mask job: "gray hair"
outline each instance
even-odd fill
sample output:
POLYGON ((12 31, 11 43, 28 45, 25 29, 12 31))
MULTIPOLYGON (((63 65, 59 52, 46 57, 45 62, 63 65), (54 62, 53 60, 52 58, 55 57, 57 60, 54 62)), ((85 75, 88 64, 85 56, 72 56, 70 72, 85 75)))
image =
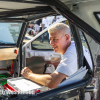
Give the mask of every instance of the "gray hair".
POLYGON ((71 36, 70 30, 68 25, 62 23, 59 23, 55 24, 48 29, 49 34, 53 34, 55 32, 59 31, 59 32, 63 31, 64 34, 69 34, 67 35, 71 36))

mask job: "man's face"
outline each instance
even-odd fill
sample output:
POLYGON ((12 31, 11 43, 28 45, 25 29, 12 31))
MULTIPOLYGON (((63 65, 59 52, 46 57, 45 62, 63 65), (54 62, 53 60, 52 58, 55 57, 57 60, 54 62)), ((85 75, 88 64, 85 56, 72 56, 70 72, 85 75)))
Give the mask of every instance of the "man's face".
POLYGON ((61 33, 56 32, 54 33, 49 34, 50 44, 55 52, 62 54, 64 54, 66 52, 67 46, 67 40, 66 35, 64 35, 60 32, 61 33))

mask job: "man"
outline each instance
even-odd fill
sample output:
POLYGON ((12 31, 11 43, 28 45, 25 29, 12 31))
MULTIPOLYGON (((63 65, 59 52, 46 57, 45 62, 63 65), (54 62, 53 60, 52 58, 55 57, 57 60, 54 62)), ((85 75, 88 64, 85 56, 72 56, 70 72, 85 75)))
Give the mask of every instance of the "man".
POLYGON ((49 27, 50 23, 48 19, 46 18, 48 17, 44 17, 42 21, 43 26, 44 24, 43 29, 44 29, 48 27, 49 27))
POLYGON ((37 19, 35 25, 35 30, 36 34, 38 34, 40 30, 40 23, 42 27, 42 19, 37 19))
POLYGON ((62 81, 64 79, 68 77, 77 71, 77 55, 75 46, 74 42, 71 42, 71 38, 70 31, 68 26, 62 23, 57 23, 59 24, 54 25, 51 27, 50 27, 48 31, 49 33, 50 44, 55 52, 60 53, 62 56, 62 61, 61 59, 60 63, 55 71, 49 75, 45 74, 41 75, 42 74, 34 74, 31 70, 26 67, 22 70, 21 74, 26 78, 38 83, 48 87, 51 88, 56 88, 62 81))
POLYGON ((52 23, 53 25, 54 21, 55 23, 57 19, 55 15, 53 20, 52 23))
MULTIPOLYGON (((45 17, 44 18, 42 22, 43 26, 43 29, 48 28, 50 24, 49 20, 45 17)), ((46 35, 49 43, 49 36, 48 32, 45 33, 46 35)), ((45 41, 44 40, 44 35, 43 33, 41 42, 45 41)))

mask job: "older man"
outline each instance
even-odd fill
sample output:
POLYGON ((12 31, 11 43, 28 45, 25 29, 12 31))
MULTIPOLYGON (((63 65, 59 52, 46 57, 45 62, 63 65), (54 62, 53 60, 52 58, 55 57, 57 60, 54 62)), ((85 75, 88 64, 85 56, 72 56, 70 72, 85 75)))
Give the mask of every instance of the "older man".
POLYGON ((62 61, 61 59, 60 63, 55 71, 49 75, 45 74, 37 74, 33 73, 30 69, 26 67, 22 70, 21 74, 26 78, 38 83, 48 87, 50 88, 54 88, 62 82, 62 80, 68 77, 77 71, 77 55, 75 46, 74 42, 71 42, 71 37, 69 29, 70 28, 66 25, 61 23, 57 23, 59 24, 54 25, 51 27, 50 27, 48 31, 49 33, 50 44, 55 52, 60 53, 62 56, 62 61))

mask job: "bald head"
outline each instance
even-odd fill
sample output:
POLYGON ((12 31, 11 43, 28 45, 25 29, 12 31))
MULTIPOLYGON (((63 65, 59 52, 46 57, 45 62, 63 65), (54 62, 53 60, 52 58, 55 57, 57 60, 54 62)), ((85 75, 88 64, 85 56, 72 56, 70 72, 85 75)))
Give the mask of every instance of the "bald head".
POLYGON ((67 35, 71 36, 70 33, 69 26, 62 23, 58 23, 52 26, 48 29, 49 34, 54 34, 56 32, 60 33, 58 34, 62 33, 62 35, 69 34, 67 35))

